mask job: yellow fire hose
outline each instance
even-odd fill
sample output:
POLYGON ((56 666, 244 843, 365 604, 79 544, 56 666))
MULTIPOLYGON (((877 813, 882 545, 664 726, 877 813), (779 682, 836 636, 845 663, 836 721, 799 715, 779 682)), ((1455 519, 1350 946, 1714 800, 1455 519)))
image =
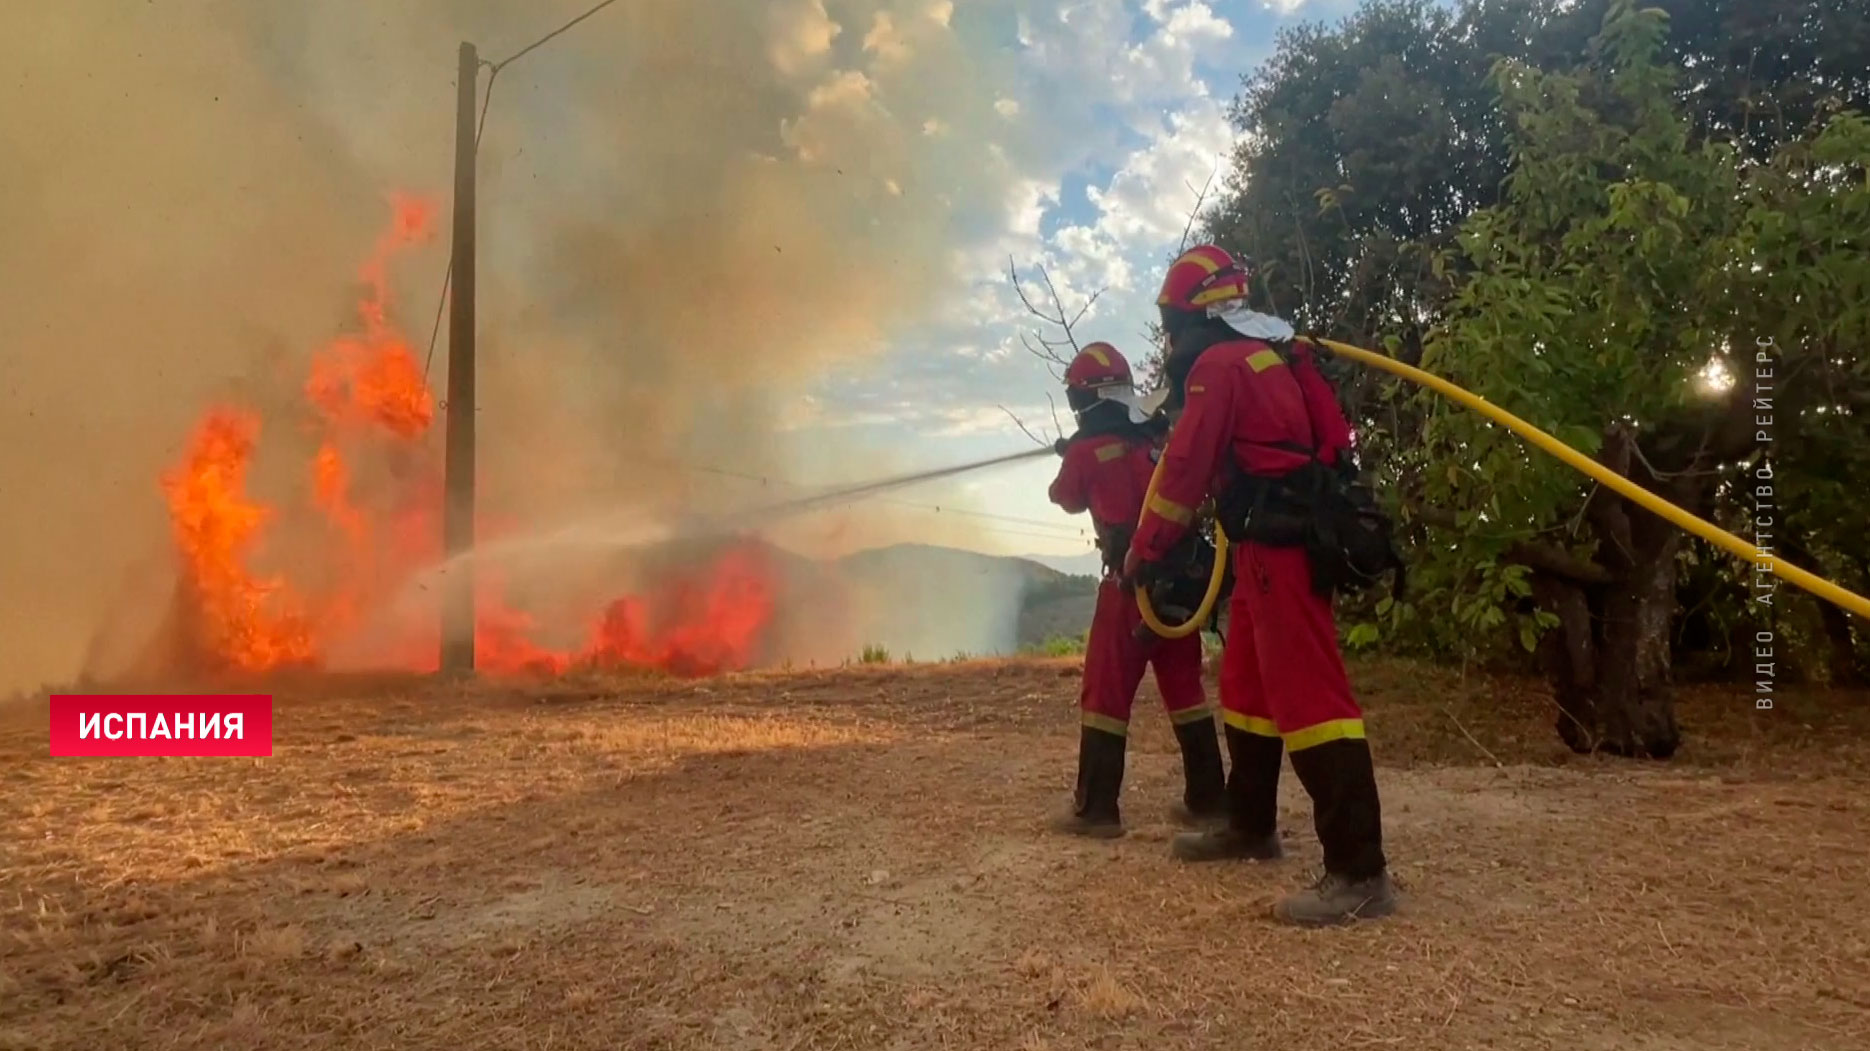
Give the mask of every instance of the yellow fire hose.
MULTIPOLYGON (((1157 616, 1146 587, 1139 586, 1136 592, 1142 619, 1151 632, 1166 639, 1178 639, 1194 633, 1209 619, 1225 580, 1229 542, 1223 530, 1218 528, 1214 530, 1215 560, 1206 592, 1199 606, 1184 623, 1172 626, 1164 624, 1157 616)), ((1145 508, 1155 499, 1164 461, 1159 459, 1154 469, 1146 491, 1145 508)))
MULTIPOLYGON (((1313 342, 1337 354, 1390 372, 1435 391, 1499 423, 1583 473, 1662 518, 1744 560, 1771 571, 1774 575, 1861 617, 1870 619, 1870 600, 1762 552, 1755 546, 1659 497, 1582 454, 1538 428, 1458 386, 1382 354, 1330 340, 1311 338, 1313 342)), ((1166 625, 1157 617, 1146 589, 1138 587, 1137 598, 1143 621, 1153 633, 1166 638, 1182 638, 1196 631, 1211 615, 1225 575, 1226 538, 1216 530, 1217 555, 1209 587, 1201 605, 1184 624, 1166 625)), ((1163 467, 1159 461, 1147 489, 1146 504, 1154 497, 1163 467)))

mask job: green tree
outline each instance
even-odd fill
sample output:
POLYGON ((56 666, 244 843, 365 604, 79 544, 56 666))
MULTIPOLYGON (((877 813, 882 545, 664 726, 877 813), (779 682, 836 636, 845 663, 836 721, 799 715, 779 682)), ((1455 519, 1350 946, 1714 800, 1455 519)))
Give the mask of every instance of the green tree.
MULTIPOLYGON (((1291 318, 1304 330, 1386 350, 1414 364, 1467 281, 1481 281, 1494 261, 1455 243, 1474 215, 1500 205, 1531 130, 1503 103, 1495 73, 1503 59, 1521 71, 1583 75, 1577 103, 1612 128, 1641 124, 1605 86, 1617 59, 1592 43, 1612 9, 1610 0, 1464 0, 1452 9, 1419 0, 1372 0, 1337 27, 1307 26, 1282 34, 1276 56, 1244 82, 1232 115, 1243 137, 1226 190, 1204 221, 1208 238, 1259 262, 1258 305, 1291 318)), ((1830 267, 1848 270, 1863 229, 1831 191, 1813 191, 1818 128, 1839 110, 1870 107, 1870 6, 1848 0, 1656 0, 1670 31, 1648 41, 1650 65, 1675 74, 1651 78, 1648 90, 1673 102, 1680 153, 1726 142, 1725 178, 1767 214, 1798 211, 1804 224, 1841 223, 1824 260, 1779 250, 1783 265, 1707 277, 1760 300, 1742 310, 1705 291, 1699 302, 1721 308, 1701 322, 1745 342, 1780 329, 1764 317, 1787 289, 1830 267)), ((1596 552, 1590 515, 1616 517, 1575 490, 1563 520, 1533 526, 1482 519, 1472 506, 1425 504, 1453 466, 1479 486, 1482 472, 1425 438, 1453 409, 1377 372, 1338 368, 1335 373, 1359 433, 1360 457, 1387 490, 1409 504, 1419 583, 1439 590, 1400 610, 1385 609, 1385 644, 1414 643, 1441 654, 1489 655, 1502 639, 1530 648, 1556 614, 1534 602, 1533 589, 1602 588, 1612 570, 1596 552)), ((1775 524, 1784 555, 1861 592, 1868 576, 1846 498, 1864 484, 1867 410, 1847 352, 1830 356, 1810 342, 1794 347, 1799 369, 1777 392, 1774 455, 1786 495, 1775 524)), ((1753 632, 1764 623, 1811 622, 1836 679, 1847 679, 1864 654, 1866 633, 1839 610, 1781 589, 1777 607, 1762 608, 1730 556, 1692 538, 1679 538, 1688 607, 1671 611, 1677 645, 1710 648, 1734 673, 1751 673, 1753 632)), ((1712 475, 1674 476, 1700 510, 1745 536, 1755 528, 1752 484, 1716 463, 1712 475)), ((1850 324, 1856 301, 1834 289, 1823 297, 1794 300, 1807 328, 1850 324)), ((1500 444, 1558 484, 1568 469, 1488 427, 1489 448, 1500 444)), ((1725 408, 1734 434, 1751 406, 1711 399, 1693 406, 1705 433, 1725 408)), ((1727 224, 1698 213, 1690 225, 1748 239, 1738 202, 1727 224)), ((1590 448, 1604 444, 1603 421, 1588 421, 1570 434, 1590 448)), ((1752 362, 1735 359, 1729 369, 1742 385, 1753 385, 1752 362)), ((1542 400, 1547 377, 1524 373, 1517 380, 1542 400)), ((1848 149, 1848 124, 1831 131, 1827 149, 1848 149)), ((1586 746, 1605 734, 1595 725, 1569 739, 1586 746)), ((1444 363, 1460 353, 1445 335, 1444 363)), ((1654 743, 1671 748, 1671 730, 1654 743)))
MULTIPOLYGON (((1870 192, 1864 181, 1870 126, 1855 112, 1836 116, 1811 138, 1783 144, 1757 164, 1737 145, 1700 134, 1666 55, 1667 15, 1616 0, 1584 67, 1557 73, 1506 60, 1495 71, 1514 161, 1503 200, 1462 224, 1458 251, 1437 257, 1436 270, 1462 272, 1422 357, 1423 366, 1489 398, 1681 507, 1707 517, 1721 500, 1748 502, 1773 481, 1812 472, 1809 455, 1784 456, 1758 438, 1769 410, 1773 442, 1836 442, 1818 419, 1863 390, 1864 366, 1842 353, 1866 337, 1870 192), (1770 410, 1756 408, 1757 341, 1772 339, 1770 410), (1738 381, 1722 386, 1707 380, 1711 367, 1738 381)), ((1680 743, 1672 706, 1672 625, 1684 533, 1466 412, 1422 396, 1424 465, 1413 500, 1454 520, 1460 542, 1426 547, 1422 610, 1445 602, 1465 629, 1503 627, 1511 614, 1483 597, 1497 592, 1536 600, 1537 611, 1518 625, 1530 648, 1542 626, 1557 628, 1538 645, 1561 709, 1559 732, 1574 749, 1667 757, 1680 743)))

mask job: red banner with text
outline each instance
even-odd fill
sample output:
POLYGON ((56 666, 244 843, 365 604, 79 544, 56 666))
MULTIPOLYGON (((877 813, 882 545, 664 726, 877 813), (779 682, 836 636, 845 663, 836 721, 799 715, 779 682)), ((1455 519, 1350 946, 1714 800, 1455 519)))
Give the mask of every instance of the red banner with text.
POLYGON ((268 695, 197 694, 107 695, 60 694, 50 696, 50 754, 54 757, 265 757, 273 755, 273 698, 268 695))

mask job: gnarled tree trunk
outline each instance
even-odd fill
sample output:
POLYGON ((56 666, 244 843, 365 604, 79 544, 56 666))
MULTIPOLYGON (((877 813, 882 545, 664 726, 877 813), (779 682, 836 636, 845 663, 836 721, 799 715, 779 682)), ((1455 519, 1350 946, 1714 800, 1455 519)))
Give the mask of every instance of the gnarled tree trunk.
POLYGON ((1597 702, 1598 725, 1595 740, 1566 741, 1577 751, 1602 750, 1618 755, 1667 759, 1679 748, 1681 737, 1673 709, 1672 651, 1669 632, 1675 605, 1676 556, 1681 544, 1680 534, 1671 524, 1640 511, 1633 516, 1631 564, 1618 580, 1605 588, 1602 602, 1600 663, 1597 702))
POLYGON ((1538 605, 1559 617, 1561 624, 1542 638, 1538 653, 1559 710, 1555 725, 1560 737, 1574 752, 1667 759, 1679 748, 1682 736, 1674 714, 1668 626, 1674 603, 1672 588, 1674 564, 1672 551, 1633 576, 1606 584, 1584 584, 1545 573, 1535 574, 1534 587, 1538 605))
MULTIPOLYGON (((1559 625, 1542 640, 1540 656, 1558 704, 1557 732, 1575 753, 1607 752, 1618 756, 1667 759, 1680 748, 1681 734, 1673 708, 1671 625, 1676 607, 1677 559, 1684 538, 1676 526, 1602 489, 1588 503, 1586 513, 1600 541, 1599 564, 1589 569, 1534 563, 1535 597, 1541 607, 1559 617, 1559 625)), ((1633 435, 1612 427, 1602 455, 1606 465, 1628 476, 1635 448, 1633 435)), ((1699 504, 1696 483, 1677 481, 1660 494, 1676 503, 1699 504)))

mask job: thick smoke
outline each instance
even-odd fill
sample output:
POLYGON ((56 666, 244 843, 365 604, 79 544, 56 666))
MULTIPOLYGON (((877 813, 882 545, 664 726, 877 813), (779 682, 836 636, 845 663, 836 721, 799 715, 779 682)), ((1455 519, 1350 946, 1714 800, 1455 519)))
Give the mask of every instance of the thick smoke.
MULTIPOLYGON (((738 496, 680 462, 784 476, 788 453, 777 423, 816 377, 874 354, 943 299, 960 235, 954 202, 999 199, 1009 174, 997 150, 996 90, 1011 79, 1007 56, 969 45, 950 0, 622 0, 495 77, 480 162, 480 424, 484 503, 531 527, 630 508, 657 520, 719 508, 738 496)), ((0 55, 11 89, 0 96, 0 144, 10 178, 0 200, 0 294, 0 601, 0 689, 71 675, 107 612, 135 621, 125 603, 160 606, 168 538, 156 481, 206 404, 227 397, 263 408, 263 450, 291 443, 306 360, 353 308, 355 270, 386 220, 392 190, 431 194, 445 207, 452 178, 456 44, 467 39, 496 61, 590 5, 584 0, 543 3, 341 0, 123 4, 105 0, 11 6, 0 55)), ((439 237, 394 274, 397 320, 424 350, 447 249, 445 214, 439 237)), ((269 472, 264 450, 255 487, 286 491, 303 480, 269 472)), ((445 334, 432 377, 445 391, 445 334)), ((966 600, 922 593, 925 605, 966 600)))

